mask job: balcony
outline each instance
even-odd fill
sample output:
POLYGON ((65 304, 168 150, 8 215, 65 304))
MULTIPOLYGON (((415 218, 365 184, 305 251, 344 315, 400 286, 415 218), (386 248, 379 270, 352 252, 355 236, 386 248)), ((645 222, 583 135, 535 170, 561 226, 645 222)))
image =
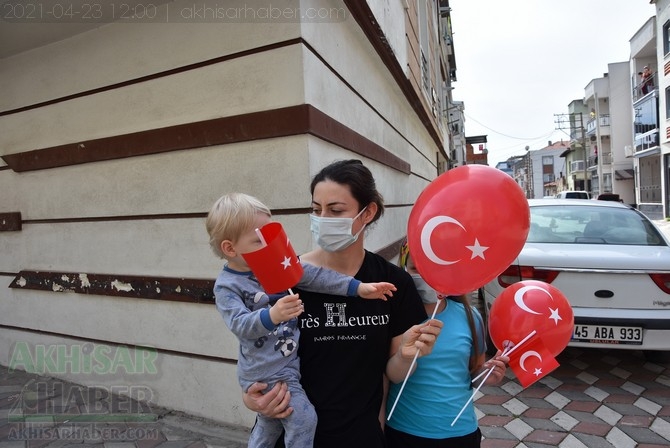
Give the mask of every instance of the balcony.
POLYGON ((586 135, 590 136, 592 135, 596 135, 597 127, 599 127, 599 131, 600 135, 610 135, 610 114, 602 114, 597 118, 593 118, 587 122, 586 131, 586 135))
POLYGON ((657 73, 653 73, 650 77, 634 86, 633 89, 633 102, 637 101, 650 93, 654 93, 658 90, 657 86, 657 73))
POLYGON ((635 146, 635 152, 636 154, 640 152, 659 148, 659 132, 657 128, 649 132, 642 134, 636 134, 634 142, 635 146))
POLYGON ((589 156, 587 161, 588 165, 588 170, 597 170, 599 161, 598 160, 599 157, 602 157, 602 162, 601 160, 602 165, 611 165, 612 161, 612 153, 603 153, 602 155, 596 156, 589 156))

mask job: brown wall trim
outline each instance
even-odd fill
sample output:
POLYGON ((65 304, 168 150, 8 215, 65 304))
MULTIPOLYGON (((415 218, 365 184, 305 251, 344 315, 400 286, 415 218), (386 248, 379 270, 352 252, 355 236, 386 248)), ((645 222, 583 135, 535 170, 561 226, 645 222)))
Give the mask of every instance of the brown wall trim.
POLYGON ((421 100, 404 73, 403 69, 399 64, 378 22, 366 1, 354 0, 344 0, 345 4, 357 22, 384 64, 386 66, 417 115, 433 139, 438 149, 446 157, 441 139, 439 134, 435 128, 428 113, 423 106, 421 100))
MULTIPOLYGON (((165 214, 143 215, 106 216, 70 218, 34 219, 21 221, 24 224, 42 224, 95 222, 127 221, 150 220, 185 219, 197 219, 206 218, 208 212, 201 212, 199 213, 181 213, 165 214)), ((271 210, 273 216, 282 216, 311 213, 311 207, 298 208, 276 209, 271 210)))
POLYGON ((234 59, 302 43, 302 38, 294 38, 288 40, 267 45, 231 54, 214 58, 196 63, 183 66, 172 69, 159 72, 133 79, 101 87, 30 105, 14 109, 4 111, 0 111, 0 117, 43 107, 50 105, 75 99, 140 83, 196 69, 234 59))
POLYGON ((209 361, 221 362, 229 364, 236 364, 237 360, 226 358, 192 353, 165 349, 157 348, 144 345, 126 344, 110 341, 85 337, 69 334, 34 329, 0 324, 0 329, 6 329, 42 335, 54 336, 58 338, 68 338, 97 344, 112 345, 119 347, 129 347, 140 350, 145 350, 149 349, 158 353, 168 355, 199 359, 209 361))
POLYGON ((9 231, 20 231, 22 228, 21 212, 9 212, 7 213, 0 213, 0 232, 9 231))
POLYGON ((283 108, 197 122, 62 145, 2 156, 3 160, 16 172, 30 171, 137 156, 271 138, 283 137, 308 133, 361 155, 377 161, 406 174, 410 174, 410 165, 380 146, 310 105, 304 104, 283 108))
POLYGON ((210 304, 214 303, 213 288, 214 280, 159 277, 148 277, 124 275, 120 275, 21 270, 10 284, 8 288, 60 292, 73 292, 83 294, 179 301, 210 304))
MULTIPOLYGON (((35 271, 23 270, 16 274, 5 273, 14 277, 8 288, 16 289, 46 291, 60 293, 66 292, 118 297, 126 297, 142 299, 163 300, 207 304, 213 304, 215 300, 213 292, 214 280, 199 279, 121 275, 46 271, 35 271)), ((377 253, 389 261, 398 255, 403 238, 381 249, 377 253)))

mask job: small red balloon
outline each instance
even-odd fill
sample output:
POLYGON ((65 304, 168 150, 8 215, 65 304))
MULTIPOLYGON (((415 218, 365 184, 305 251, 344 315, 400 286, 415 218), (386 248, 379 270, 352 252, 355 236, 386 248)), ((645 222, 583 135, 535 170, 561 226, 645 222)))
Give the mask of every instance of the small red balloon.
POLYGON ((436 178, 422 191, 411 211, 408 223, 408 237, 409 249, 417 269, 425 281, 434 289, 446 295, 460 295, 476 290, 496 277, 512 263, 522 249, 527 237, 530 225, 530 211, 524 192, 510 176, 500 170, 484 165, 465 165, 448 171, 436 178))
POLYGON ((504 350, 507 341, 517 344, 533 331, 541 338, 543 343, 553 356, 557 356, 568 344, 572 336, 574 327, 574 318, 573 311, 568 300, 559 289, 547 283, 533 280, 528 280, 515 283, 506 288, 494 301, 489 312, 488 326, 491 339, 498 349, 504 350))

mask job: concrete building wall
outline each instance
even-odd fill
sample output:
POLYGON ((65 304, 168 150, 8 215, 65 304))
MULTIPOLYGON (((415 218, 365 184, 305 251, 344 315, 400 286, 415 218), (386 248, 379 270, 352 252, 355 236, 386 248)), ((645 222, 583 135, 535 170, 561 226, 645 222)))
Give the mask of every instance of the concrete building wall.
POLYGON ((624 203, 630 204, 635 203, 635 197, 634 178, 627 173, 633 173, 633 159, 626 156, 626 146, 633 146, 633 130, 631 124, 633 120, 631 103, 632 93, 632 88, 630 80, 630 70, 629 61, 614 63, 608 64, 609 83, 610 145, 612 160, 610 171, 612 182, 612 192, 618 194, 624 203))
MULTIPOLYGON (((223 264, 210 250, 203 220, 212 203, 225 192, 241 191, 260 197, 283 224, 298 254, 312 248, 308 216, 310 178, 324 165, 336 159, 359 158, 373 171, 388 208, 384 218, 369 232, 368 249, 392 258, 405 233, 412 202, 436 173, 436 153, 442 149, 434 123, 419 115, 415 99, 380 54, 358 1, 293 1, 288 6, 324 12, 321 20, 215 20, 193 23, 186 19, 150 24, 110 23, 0 59, 0 82, 4 87, 0 101, 0 279, 0 342, 11 349, 0 352, 0 364, 24 366, 13 348, 66 346, 71 351, 108 347, 111 355, 126 346, 139 354, 147 346, 155 353, 150 371, 76 373, 72 361, 53 367, 51 374, 94 386, 145 384, 151 392, 150 402, 229 423, 250 426, 255 416, 242 405, 236 375, 237 343, 212 305, 211 284, 223 264)), ((161 5, 159 12, 187 11, 194 4, 181 0, 161 5)), ((236 2, 237 6, 267 6, 266 2, 236 2)), ((406 59, 400 55, 395 67, 406 59)), ((402 23, 395 17, 387 23, 402 23)))
POLYGON ((656 0, 656 34, 657 38, 656 53, 658 71, 657 74, 657 82, 659 86, 659 121, 661 124, 659 131, 660 146, 661 154, 661 167, 660 180, 662 188, 662 201, 663 217, 670 218, 670 127, 667 120, 669 119, 668 112, 670 106, 668 104, 668 93, 670 89, 670 54, 667 49, 663 39, 665 38, 664 27, 667 27, 670 20, 670 1, 666 0, 656 0))

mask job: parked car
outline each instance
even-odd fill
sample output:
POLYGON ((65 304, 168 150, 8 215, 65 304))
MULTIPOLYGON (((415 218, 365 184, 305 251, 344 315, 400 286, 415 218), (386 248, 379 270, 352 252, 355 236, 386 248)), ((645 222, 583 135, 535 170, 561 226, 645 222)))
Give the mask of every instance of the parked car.
POLYGON ((624 201, 620 198, 619 194, 609 193, 602 193, 597 196, 597 200, 613 201, 622 202, 624 201))
POLYGON ((670 351, 670 242, 644 214, 627 205, 618 202, 571 199, 529 199, 531 222, 526 242, 515 262, 496 278, 479 290, 479 297, 484 303, 484 315, 486 319, 493 302, 506 287, 521 280, 539 280, 553 285, 563 293, 572 306, 575 324, 570 346, 639 349, 651 356, 660 355, 659 351, 670 351))
POLYGON ((584 191, 561 191, 555 195, 555 198, 560 199, 590 199, 590 196, 588 192, 584 191))

